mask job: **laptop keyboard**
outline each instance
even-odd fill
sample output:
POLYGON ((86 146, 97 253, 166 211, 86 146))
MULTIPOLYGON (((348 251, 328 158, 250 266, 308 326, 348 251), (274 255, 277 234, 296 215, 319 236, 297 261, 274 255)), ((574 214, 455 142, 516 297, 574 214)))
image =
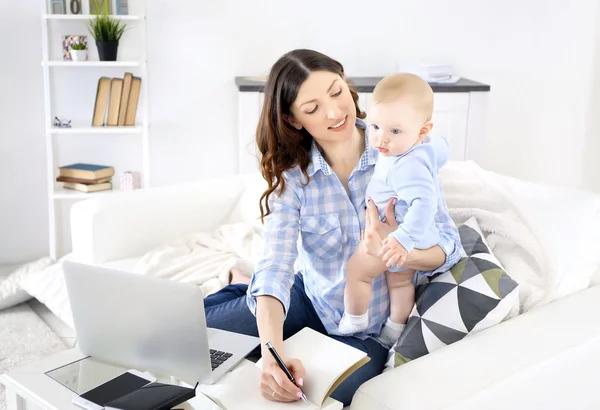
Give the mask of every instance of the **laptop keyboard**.
POLYGON ((212 349, 210 349, 211 364, 212 370, 214 370, 229 358, 232 356, 232 353, 225 352, 212 349))

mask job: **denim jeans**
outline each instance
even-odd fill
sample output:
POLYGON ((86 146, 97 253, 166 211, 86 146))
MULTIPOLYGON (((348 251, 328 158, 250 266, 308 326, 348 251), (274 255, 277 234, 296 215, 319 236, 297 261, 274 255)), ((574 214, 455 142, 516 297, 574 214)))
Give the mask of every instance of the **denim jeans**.
MULTIPOLYGON (((206 326, 254 336, 258 336, 256 319, 246 304, 246 297, 247 285, 238 284, 228 286, 216 293, 205 298, 206 326)), ((354 394, 361 384, 382 372, 387 359, 388 349, 372 339, 361 340, 355 337, 341 336, 329 336, 339 341, 367 353, 371 360, 356 371, 343 382, 331 395, 335 399, 341 402, 346 406, 350 404, 354 394)), ((291 298, 289 310, 284 322, 283 331, 284 340, 293 335, 306 326, 326 335, 325 329, 304 290, 304 283, 301 275, 297 273, 291 292, 291 298)), ((261 348, 257 348, 252 354, 259 354, 261 348)))

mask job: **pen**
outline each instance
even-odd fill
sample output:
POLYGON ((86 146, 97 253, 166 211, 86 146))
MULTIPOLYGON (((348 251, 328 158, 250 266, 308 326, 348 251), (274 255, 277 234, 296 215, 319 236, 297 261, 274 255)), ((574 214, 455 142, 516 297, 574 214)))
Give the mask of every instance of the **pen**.
MULTIPOLYGON (((292 383, 298 387, 300 387, 296 383, 295 379, 275 349, 271 342, 266 342, 266 346, 274 358, 278 365, 292 383)), ((302 399, 307 403, 309 403, 304 393, 300 390, 302 394, 302 399)))

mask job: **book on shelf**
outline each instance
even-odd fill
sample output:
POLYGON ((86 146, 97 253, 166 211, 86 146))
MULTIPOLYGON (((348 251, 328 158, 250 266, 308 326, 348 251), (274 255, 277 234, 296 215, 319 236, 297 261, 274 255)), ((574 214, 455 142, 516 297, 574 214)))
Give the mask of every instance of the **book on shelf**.
POLYGON ((62 182, 64 188, 71 189, 83 192, 94 192, 108 190, 112 189, 112 177, 114 174, 114 168, 109 166, 83 163, 77 163, 70 165, 59 167, 59 175, 56 179, 57 182, 62 182))
POLYGON ((98 82, 92 120, 92 126, 96 127, 105 126, 134 126, 135 122, 141 89, 141 78, 135 76, 131 73, 125 73, 123 78, 117 78, 101 77, 98 82))
POLYGON ((96 97, 93 114, 92 126, 104 126, 105 120, 110 92, 111 84, 111 79, 107 77, 101 77, 98 82, 96 97))
POLYGON ((124 73, 123 84, 121 97, 118 118, 118 123, 117 125, 121 126, 125 125, 125 117, 127 108, 129 101, 129 94, 130 94, 133 75, 132 73, 124 73))
POLYGON ((114 168, 110 166, 82 163, 77 163, 59 167, 59 176, 64 177, 68 177, 92 180, 101 178, 112 177, 114 174, 114 168))
POLYGON ((139 97, 141 89, 141 78, 133 76, 132 80, 129 98, 126 111, 125 118, 125 124, 123 125, 129 126, 127 125, 134 126, 135 122, 139 97))
POLYGON ((108 126, 117 126, 123 85, 123 79, 117 78, 113 78, 111 81, 111 85, 109 102, 108 109, 106 124, 108 126))
MULTIPOLYGON (((325 406, 328 410, 334 407, 341 409, 343 405, 338 402, 339 406, 334 406, 329 398, 332 392, 350 375, 370 360, 366 353, 313 330, 309 328, 305 328, 283 342, 286 356, 300 359, 306 371, 306 375, 302 389, 310 403, 305 403, 301 400, 287 405, 301 407, 305 409, 319 409, 325 406)), ((261 360, 254 365, 246 365, 234 370, 224 378, 222 382, 215 385, 206 385, 198 386, 200 390, 223 408, 230 410, 275 409, 280 408, 281 403, 270 401, 261 396, 258 386, 261 375, 261 360)))
POLYGON ((91 185, 95 184, 99 184, 107 182, 110 182, 112 178, 110 176, 96 179, 92 179, 78 178, 72 177, 58 176, 56 179, 57 182, 64 182, 79 183, 91 185))
POLYGON ((94 192, 108 190, 112 189, 112 183, 108 182, 96 184, 88 184, 80 183, 66 182, 62 184, 64 188, 75 190, 88 193, 90 192, 94 192))

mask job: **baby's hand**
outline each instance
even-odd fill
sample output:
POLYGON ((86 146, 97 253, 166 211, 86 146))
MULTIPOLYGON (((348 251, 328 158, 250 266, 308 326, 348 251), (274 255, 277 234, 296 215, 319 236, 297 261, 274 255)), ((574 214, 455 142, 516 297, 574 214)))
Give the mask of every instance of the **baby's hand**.
POLYGON ((384 262, 388 268, 392 267, 394 265, 402 266, 406 261, 408 254, 405 248, 393 237, 390 236, 383 240, 383 245, 378 255, 384 262))

